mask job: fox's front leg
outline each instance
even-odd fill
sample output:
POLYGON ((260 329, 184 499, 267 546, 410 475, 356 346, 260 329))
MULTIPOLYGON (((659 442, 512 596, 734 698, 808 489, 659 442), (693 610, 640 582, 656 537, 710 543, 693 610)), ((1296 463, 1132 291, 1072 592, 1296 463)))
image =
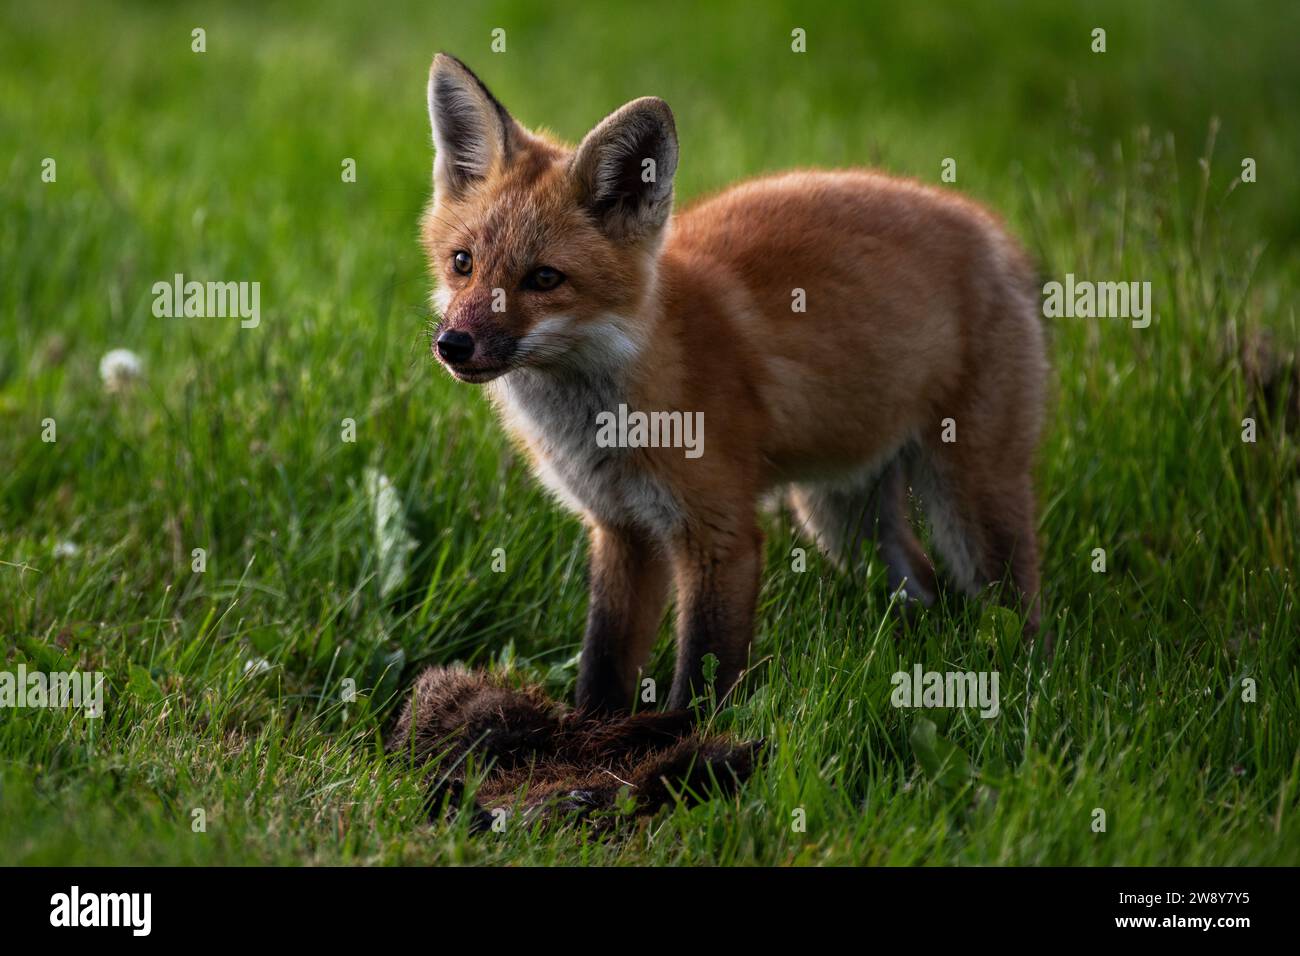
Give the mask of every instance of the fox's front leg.
POLYGON ((673 566, 677 595, 677 644, 676 667, 668 704, 670 709, 688 708, 693 698, 705 693, 704 658, 711 653, 719 660, 714 683, 718 701, 733 687, 747 663, 752 636, 762 560, 762 538, 752 510, 731 520, 711 516, 707 522, 695 522, 675 540, 673 566))
POLYGON ((575 702, 581 711, 615 713, 629 710, 635 692, 637 675, 650 653, 667 599, 668 563, 656 542, 643 533, 627 529, 593 525, 590 536, 590 592, 587 627, 580 659, 575 702))

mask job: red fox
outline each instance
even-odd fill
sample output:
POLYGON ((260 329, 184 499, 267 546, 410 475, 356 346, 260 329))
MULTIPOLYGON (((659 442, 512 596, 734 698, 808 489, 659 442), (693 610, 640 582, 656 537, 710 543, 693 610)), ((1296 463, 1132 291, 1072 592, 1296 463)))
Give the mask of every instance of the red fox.
POLYGON ((929 516, 932 540, 956 589, 967 594, 1005 579, 1032 635, 1040 615, 1035 503, 1031 471, 1045 404, 1047 361, 1028 259, 993 214, 960 196, 866 170, 788 172, 743 182, 672 216, 678 145, 673 114, 661 98, 638 98, 609 115, 574 149, 520 126, 463 62, 439 53, 430 68, 428 100, 435 152, 434 196, 422 222, 422 239, 437 286, 433 353, 457 380, 487 385, 493 403, 544 485, 583 519, 590 531, 590 600, 576 691, 579 708, 592 712, 628 709, 673 587, 678 648, 668 707, 684 708, 705 690, 706 655, 716 656, 715 691, 725 695, 747 667, 763 555, 757 505, 769 490, 784 491, 801 526, 841 564, 873 538, 892 590, 923 606, 936 601, 936 574, 910 523, 909 487, 929 516), (626 410, 700 422, 694 452, 630 436, 616 445, 598 440, 602 416, 627 416, 626 410))

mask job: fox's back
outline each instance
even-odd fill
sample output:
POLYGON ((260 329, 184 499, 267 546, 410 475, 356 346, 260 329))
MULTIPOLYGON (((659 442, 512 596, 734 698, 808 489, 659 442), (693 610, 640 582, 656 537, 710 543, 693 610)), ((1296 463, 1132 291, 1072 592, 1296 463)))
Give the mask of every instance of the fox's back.
POLYGON ((865 170, 821 171, 793 171, 745 181, 688 207, 675 218, 667 244, 668 255, 712 262, 732 273, 754 296, 754 307, 787 326, 789 315, 809 315, 815 320, 831 320, 840 306, 848 305, 853 312, 874 312, 882 320, 899 311, 895 304, 906 299, 906 312, 914 314, 917 301, 954 307, 984 272, 1029 279, 1026 261, 997 218, 980 206, 954 193, 865 170), (804 301, 797 306, 796 289, 803 289, 804 301), (809 300, 810 286, 816 288, 818 301, 809 300))
POLYGON ((743 182, 687 208, 676 217, 664 251, 670 274, 692 277, 667 294, 681 299, 674 311, 688 311, 685 300, 707 285, 718 305, 714 317, 733 326, 727 330, 764 398, 772 438, 765 452, 781 472, 786 460, 833 470, 846 452, 895 446, 904 434, 923 428, 943 410, 946 397, 967 386, 970 369, 989 362, 1032 366, 1028 378, 1036 382, 1043 365, 1041 335, 1028 295, 1031 273, 1024 255, 991 213, 956 194, 867 171, 796 171, 743 182))

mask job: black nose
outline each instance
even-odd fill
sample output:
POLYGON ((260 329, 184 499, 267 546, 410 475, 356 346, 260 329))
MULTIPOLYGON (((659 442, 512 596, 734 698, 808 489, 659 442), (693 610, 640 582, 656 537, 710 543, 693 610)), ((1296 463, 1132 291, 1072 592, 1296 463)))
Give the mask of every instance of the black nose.
POLYGON ((438 355, 445 361, 452 364, 459 364, 467 361, 473 354, 475 346, 472 336, 465 332, 457 330, 444 330, 438 337, 436 342, 438 355))

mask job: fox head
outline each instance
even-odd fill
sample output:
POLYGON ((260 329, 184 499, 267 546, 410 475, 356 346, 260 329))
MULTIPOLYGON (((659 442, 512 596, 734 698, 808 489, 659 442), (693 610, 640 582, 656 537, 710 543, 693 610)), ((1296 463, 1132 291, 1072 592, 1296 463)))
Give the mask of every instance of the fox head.
POLYGON ((439 53, 433 61, 428 82, 428 103, 435 151, 433 200, 424 217, 421 236, 438 289, 434 300, 441 317, 434 334, 433 353, 458 380, 482 384, 516 368, 557 368, 628 356, 641 345, 635 315, 653 287, 658 252, 671 211, 678 148, 673 116, 667 104, 654 96, 634 100, 605 118, 575 149, 556 143, 519 125, 473 73, 455 57, 439 53))

